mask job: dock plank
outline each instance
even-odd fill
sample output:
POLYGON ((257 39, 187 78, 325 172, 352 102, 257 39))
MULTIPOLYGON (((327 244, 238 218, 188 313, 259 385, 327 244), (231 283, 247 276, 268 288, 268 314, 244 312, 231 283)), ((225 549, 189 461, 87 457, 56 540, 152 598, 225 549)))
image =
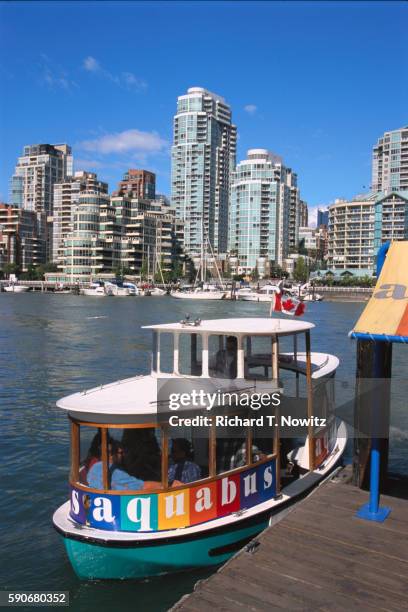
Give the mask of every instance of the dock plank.
POLYGON ((209 578, 197 584, 193 593, 186 596, 171 610, 197 612, 211 608, 230 612, 240 610, 290 610, 339 612, 368 611, 381 610, 395 612, 408 609, 408 500, 385 496, 381 503, 392 508, 390 517, 382 524, 368 522, 355 517, 356 510, 369 499, 367 493, 337 478, 322 485, 279 522, 266 530, 256 538, 259 544, 253 552, 242 551, 209 578))

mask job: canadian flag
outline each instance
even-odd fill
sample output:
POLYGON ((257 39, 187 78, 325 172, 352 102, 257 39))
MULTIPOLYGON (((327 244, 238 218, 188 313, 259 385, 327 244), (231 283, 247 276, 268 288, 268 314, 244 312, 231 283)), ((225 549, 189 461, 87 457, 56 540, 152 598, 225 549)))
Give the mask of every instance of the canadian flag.
POLYGON ((305 310, 305 304, 299 300, 295 298, 289 296, 287 297, 283 295, 282 284, 279 285, 279 290, 275 292, 274 297, 272 301, 271 307, 271 311, 277 312, 281 312, 285 314, 296 316, 300 316, 304 314, 305 310))

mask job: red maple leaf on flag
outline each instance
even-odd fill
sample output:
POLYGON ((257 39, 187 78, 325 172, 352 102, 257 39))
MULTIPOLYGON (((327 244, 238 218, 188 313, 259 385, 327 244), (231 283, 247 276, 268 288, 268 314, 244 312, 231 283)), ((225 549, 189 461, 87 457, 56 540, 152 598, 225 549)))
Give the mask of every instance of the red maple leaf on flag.
POLYGON ((295 307, 295 305, 291 299, 290 298, 282 302, 282 305, 284 309, 290 311, 294 309, 295 307))

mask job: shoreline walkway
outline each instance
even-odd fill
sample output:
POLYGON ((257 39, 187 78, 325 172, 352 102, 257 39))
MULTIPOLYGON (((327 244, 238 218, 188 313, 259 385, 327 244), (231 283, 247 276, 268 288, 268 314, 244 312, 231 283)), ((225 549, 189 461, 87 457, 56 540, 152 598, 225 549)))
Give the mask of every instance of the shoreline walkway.
POLYGON ((210 608, 219 611, 323 610, 332 612, 381 610, 394 611, 408 609, 408 500, 396 497, 382 496, 380 504, 392 507, 391 514, 383 524, 373 523, 356 518, 355 513, 368 498, 368 493, 343 482, 345 474, 341 471, 340 476, 324 483, 280 521, 267 529, 209 578, 197 583, 193 593, 186 595, 172 607, 172 612, 204 611, 210 608))

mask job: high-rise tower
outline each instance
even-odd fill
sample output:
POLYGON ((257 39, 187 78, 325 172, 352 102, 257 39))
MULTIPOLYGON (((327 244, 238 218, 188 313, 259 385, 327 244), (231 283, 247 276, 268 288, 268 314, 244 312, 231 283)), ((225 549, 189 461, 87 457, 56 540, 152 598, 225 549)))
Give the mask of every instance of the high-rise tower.
POLYGON ((235 167, 236 151, 236 127, 231 122, 231 110, 223 98, 202 88, 195 87, 188 89, 187 95, 178 96, 177 113, 174 118, 172 157, 172 190, 171 194, 172 204, 176 209, 178 217, 184 221, 185 233, 185 249, 188 254, 198 257, 204 240, 208 239, 216 253, 225 252, 227 248, 228 236, 228 212, 230 176, 235 167))
POLYGON ((377 144, 373 147, 372 170, 372 191, 377 192, 404 191, 408 189, 408 126, 393 131, 385 132, 383 136, 378 139, 377 144))
POLYGON ((71 147, 66 144, 38 144, 25 146, 22 156, 18 158, 14 174, 11 179, 10 194, 10 201, 14 206, 36 212, 40 236, 46 242, 46 260, 52 260, 52 222, 54 187, 56 183, 64 181, 73 174, 73 160, 71 147))

